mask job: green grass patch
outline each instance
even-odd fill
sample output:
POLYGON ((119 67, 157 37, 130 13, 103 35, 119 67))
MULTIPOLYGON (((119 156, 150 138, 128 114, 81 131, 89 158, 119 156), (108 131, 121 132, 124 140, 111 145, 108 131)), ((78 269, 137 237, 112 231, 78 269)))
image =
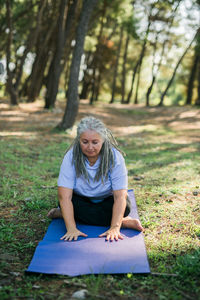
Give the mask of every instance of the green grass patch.
MULTIPOLYGON (((130 274, 116 275, 93 275, 70 278, 66 276, 52 276, 23 273, 29 264, 37 244, 42 238, 50 222, 46 216, 49 209, 57 205, 57 179, 61 162, 66 149, 70 143, 70 139, 65 134, 52 131, 45 139, 41 136, 34 140, 21 137, 5 137, 1 139, 0 148, 1 161, 0 168, 2 175, 0 185, 0 207, 1 211, 0 230, 1 247, 0 252, 0 299, 56 299, 68 299, 77 289, 86 288, 89 292, 88 299, 198 299, 200 292, 200 254, 199 250, 200 242, 200 222, 199 218, 200 206, 200 155, 199 146, 196 139, 185 141, 189 131, 184 131, 157 124, 155 128, 149 131, 145 129, 134 136, 121 136, 118 140, 121 147, 127 155, 125 158, 129 174, 129 189, 134 187, 140 218, 146 230, 144 236, 152 274, 147 276, 130 274), (176 142, 175 136, 183 137, 183 143, 176 142)), ((141 118, 151 118, 151 111, 120 109, 119 112, 125 116, 141 118)), ((193 130, 193 135, 197 135, 197 131, 193 130)), ((38 124, 34 124, 35 129, 38 124)))

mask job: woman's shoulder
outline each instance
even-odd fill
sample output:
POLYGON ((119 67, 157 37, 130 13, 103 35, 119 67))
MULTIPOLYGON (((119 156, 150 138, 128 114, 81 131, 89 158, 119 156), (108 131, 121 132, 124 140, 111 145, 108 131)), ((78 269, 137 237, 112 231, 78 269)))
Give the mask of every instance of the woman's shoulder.
POLYGON ((114 147, 112 149, 114 157, 115 164, 116 163, 124 162, 124 158, 122 154, 119 150, 114 147))
POLYGON ((68 160, 72 161, 73 155, 73 147, 69 148, 71 149, 68 149, 64 156, 64 160, 68 160))

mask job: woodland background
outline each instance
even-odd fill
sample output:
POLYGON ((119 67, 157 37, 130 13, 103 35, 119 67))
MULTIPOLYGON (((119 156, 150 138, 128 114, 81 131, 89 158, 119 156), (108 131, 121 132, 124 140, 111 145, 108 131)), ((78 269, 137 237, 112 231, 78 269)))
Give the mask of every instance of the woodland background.
POLYGON ((58 129, 66 129, 72 127, 77 115, 79 104, 79 99, 89 99, 91 104, 97 101, 111 103, 115 102, 141 104, 148 106, 177 105, 200 105, 200 0, 133 0, 116 1, 106 0, 61 0, 57 1, 49 0, 5 0, 0 0, 0 48, 1 74, 0 97, 10 97, 10 103, 15 106, 20 102, 33 102, 39 97, 44 100, 44 108, 49 109, 55 108, 57 98, 67 102, 62 120, 58 125, 58 129))

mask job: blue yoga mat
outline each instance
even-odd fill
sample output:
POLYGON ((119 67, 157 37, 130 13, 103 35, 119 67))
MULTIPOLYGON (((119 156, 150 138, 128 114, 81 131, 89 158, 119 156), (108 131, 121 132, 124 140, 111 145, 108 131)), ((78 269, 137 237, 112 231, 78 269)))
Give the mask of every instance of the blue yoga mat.
MULTIPOLYGON (((34 272, 52 274, 59 274, 71 276, 75 276, 87 274, 96 274, 143 273, 150 273, 150 270, 144 242, 143 233, 129 229, 120 229, 125 239, 111 242, 106 241, 105 238, 98 238, 99 234, 105 232, 109 227, 94 226, 78 224, 77 227, 83 232, 89 235, 87 238, 79 237, 77 241, 67 242, 69 241, 61 241, 60 237, 66 233, 66 228, 63 219, 54 219, 50 224, 43 240, 38 245, 31 262, 26 272, 34 272)), ((130 216, 138 218, 137 208, 133 190, 129 190, 129 196, 132 203, 132 209, 130 216)))

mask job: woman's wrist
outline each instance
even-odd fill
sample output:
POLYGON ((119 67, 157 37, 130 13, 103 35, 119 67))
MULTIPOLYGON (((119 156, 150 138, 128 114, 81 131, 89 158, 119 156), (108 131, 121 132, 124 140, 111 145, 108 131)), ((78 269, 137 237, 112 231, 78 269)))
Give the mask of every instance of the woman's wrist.
POLYGON ((116 225, 112 225, 111 224, 110 229, 116 229, 116 228, 120 229, 121 225, 120 227, 120 224, 114 224, 116 225))

